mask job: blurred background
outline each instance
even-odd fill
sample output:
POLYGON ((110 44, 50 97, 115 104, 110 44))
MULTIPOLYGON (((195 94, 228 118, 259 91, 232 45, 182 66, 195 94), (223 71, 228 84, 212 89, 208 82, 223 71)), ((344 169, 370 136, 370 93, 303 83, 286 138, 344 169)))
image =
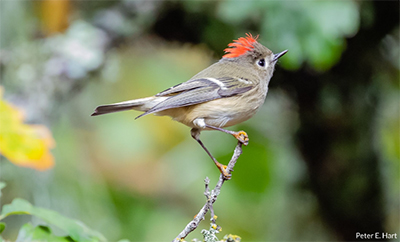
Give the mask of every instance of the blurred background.
MULTIPOLYGON (((81 221, 104 234, 111 242, 124 238, 134 241, 171 241, 204 205, 204 178, 208 176, 213 187, 220 174, 202 148, 190 136, 190 129, 165 117, 147 116, 134 121, 139 112, 126 112, 97 117, 89 117, 95 106, 152 95, 171 86, 184 81, 220 58, 229 43, 248 32, 259 36, 259 41, 276 53, 288 48, 289 52, 278 62, 265 104, 256 116, 231 130, 246 130, 251 140, 236 165, 232 180, 226 183, 214 207, 223 235, 231 233, 241 236, 244 241, 326 241, 355 240, 356 232, 365 233, 386 232, 399 234, 400 194, 400 170, 399 1, 154 1, 142 0, 98 1, 43 0, 39 1, 0 1, 0 60, 2 99, 23 113, 23 123, 46 129, 48 159, 28 168, 17 162, 1 148, 0 179, 8 185, 2 192, 1 205, 9 203, 16 197, 21 197, 40 207, 52 209, 64 215, 81 221)), ((202 132, 202 140, 221 163, 228 163, 236 143, 232 137, 218 132, 202 132)), ((14 240, 21 225, 33 219, 33 224, 42 222, 28 216, 13 216, 4 220, 8 225, 3 234, 4 239, 14 240)), ((187 238, 201 238, 200 230, 210 225, 204 220, 199 228, 187 238)))

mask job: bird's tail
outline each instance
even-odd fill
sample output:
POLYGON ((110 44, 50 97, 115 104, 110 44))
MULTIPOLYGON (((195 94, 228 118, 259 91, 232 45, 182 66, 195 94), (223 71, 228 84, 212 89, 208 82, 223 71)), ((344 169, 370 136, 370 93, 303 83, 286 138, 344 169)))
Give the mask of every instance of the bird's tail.
POLYGON ((90 115, 92 116, 96 116, 110 113, 123 111, 130 110, 147 111, 165 99, 166 98, 153 96, 151 97, 150 97, 138 99, 122 102, 106 105, 103 105, 96 107, 95 111, 90 115))

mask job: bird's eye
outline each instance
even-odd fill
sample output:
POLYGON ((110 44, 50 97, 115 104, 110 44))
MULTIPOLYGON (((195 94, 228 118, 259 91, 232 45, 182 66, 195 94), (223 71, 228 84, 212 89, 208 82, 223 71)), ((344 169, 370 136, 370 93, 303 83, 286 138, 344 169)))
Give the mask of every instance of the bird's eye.
POLYGON ((265 65, 265 59, 260 59, 257 63, 259 66, 264 67, 265 65))

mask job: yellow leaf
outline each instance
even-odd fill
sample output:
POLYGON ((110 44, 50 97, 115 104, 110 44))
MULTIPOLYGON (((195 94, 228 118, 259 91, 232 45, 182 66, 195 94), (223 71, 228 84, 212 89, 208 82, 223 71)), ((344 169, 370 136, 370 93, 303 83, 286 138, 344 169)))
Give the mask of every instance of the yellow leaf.
POLYGON ((23 117, 23 112, 10 104, 2 100, 3 89, 0 85, 0 153, 10 161, 15 164, 21 166, 33 168, 39 170, 45 170, 54 166, 54 158, 49 150, 55 146, 54 140, 48 128, 42 125, 29 125, 23 123, 24 115, 23 117))
POLYGON ((48 36, 57 33, 63 32, 68 26, 68 20, 71 10, 71 5, 70 0, 43 0, 39 2, 40 4, 40 11, 43 29, 44 34, 48 36))

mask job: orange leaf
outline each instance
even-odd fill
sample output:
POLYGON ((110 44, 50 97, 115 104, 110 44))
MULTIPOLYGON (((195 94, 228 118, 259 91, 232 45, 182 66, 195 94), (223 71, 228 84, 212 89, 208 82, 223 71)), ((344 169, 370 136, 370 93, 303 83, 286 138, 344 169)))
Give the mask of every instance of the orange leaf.
POLYGON ((42 125, 29 125, 23 123, 23 112, 10 104, 2 100, 3 89, 0 85, 0 153, 10 161, 15 164, 20 166, 29 167, 39 170, 45 170, 54 166, 54 158, 50 152, 50 149, 54 147, 55 143, 50 131, 48 128, 42 125))
POLYGON ((43 0, 39 2, 40 4, 40 10, 43 29, 44 33, 48 36, 57 33, 63 32, 68 26, 68 20, 71 10, 71 6, 70 0, 43 0))

